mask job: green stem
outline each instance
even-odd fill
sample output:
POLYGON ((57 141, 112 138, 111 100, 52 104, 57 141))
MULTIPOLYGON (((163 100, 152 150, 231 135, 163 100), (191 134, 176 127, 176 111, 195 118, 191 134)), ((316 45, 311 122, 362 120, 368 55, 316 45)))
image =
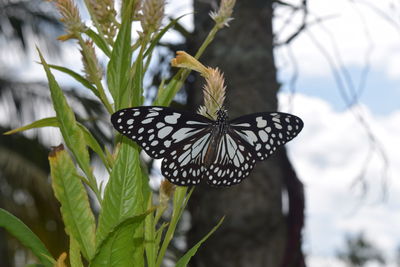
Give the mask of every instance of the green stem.
POLYGON ((189 197, 190 195, 186 196, 186 193, 188 188, 186 187, 177 187, 177 188, 174 195, 173 206, 173 210, 172 217, 170 222, 161 247, 157 258, 156 267, 161 267, 162 262, 163 260, 168 246, 173 237, 176 227, 185 207, 185 203, 187 203, 187 200, 185 200, 185 197, 189 197))
MULTIPOLYGON (((173 98, 181 88, 184 82, 190 73, 190 70, 186 69, 180 69, 173 77, 164 92, 161 93, 159 97, 155 100, 154 105, 163 105, 168 106, 172 102, 173 98)), ((200 47, 196 53, 194 57, 198 60, 208 46, 213 40, 216 34, 220 28, 215 24, 200 47)))
POLYGON ((101 76, 99 77, 100 76, 96 73, 96 66, 94 66, 94 59, 89 58, 89 53, 87 52, 87 48, 83 39, 81 35, 78 36, 78 41, 82 49, 83 54, 86 59, 86 61, 89 65, 89 70, 87 70, 91 72, 92 77, 96 77, 94 83, 96 85, 97 91, 99 94, 99 98, 100 100, 104 105, 109 113, 112 114, 113 112, 113 108, 108 100, 101 82, 101 76))

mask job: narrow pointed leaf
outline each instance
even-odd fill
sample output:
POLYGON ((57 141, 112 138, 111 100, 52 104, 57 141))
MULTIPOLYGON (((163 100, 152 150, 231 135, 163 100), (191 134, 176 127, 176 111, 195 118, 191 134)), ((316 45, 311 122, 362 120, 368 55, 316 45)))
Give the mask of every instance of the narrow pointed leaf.
POLYGON ((4 135, 9 135, 28 130, 36 128, 49 127, 59 127, 59 125, 56 117, 51 117, 47 118, 41 119, 27 125, 14 129, 4 133, 4 135))
MULTIPOLYGON (((91 181, 95 182, 95 178, 94 178, 90 168, 90 161, 89 156, 84 139, 83 132, 79 128, 76 121, 74 113, 71 108, 68 104, 64 95, 61 89, 50 70, 49 66, 44 59, 40 51, 38 50, 41 62, 43 66, 47 76, 53 104, 54 108, 56 112, 57 118, 61 132, 66 144, 73 154, 80 167, 86 175, 91 181)), ((95 185, 92 184, 92 189, 96 190, 95 185)))
POLYGON ((144 57, 146 57, 150 54, 151 54, 154 49, 160 40, 169 29, 173 28, 180 19, 190 14, 184 14, 177 18, 170 21, 169 24, 164 27, 157 35, 152 41, 150 45, 144 54, 144 57))
POLYGON ((90 82, 85 78, 79 74, 68 68, 56 65, 49 64, 48 66, 53 69, 57 70, 66 74, 70 76, 80 83, 85 87, 89 89, 99 98, 100 98, 100 96, 96 88, 96 87, 93 86, 91 82, 90 82))
POLYGON ((202 239, 194 246, 187 252, 185 254, 176 264, 175 267, 186 267, 190 260, 192 256, 194 256, 201 245, 219 228, 222 223, 224 219, 224 216, 213 229, 202 239))
MULTIPOLYGON (((85 126, 78 122, 78 127, 82 130, 84 139, 86 143, 101 159, 108 170, 110 170, 109 160, 100 145, 91 133, 85 126)), ((4 135, 9 135, 28 130, 36 128, 49 127, 61 127, 56 117, 50 117, 48 118, 41 119, 29 124, 9 131, 4 133, 4 135)))
POLYGON ((106 56, 109 57, 111 56, 111 52, 109 47, 105 40, 101 38, 98 34, 89 28, 85 33, 93 40, 97 47, 101 49, 106 56))
POLYGON ((78 175, 73 162, 69 155, 61 145, 53 150, 50 154, 49 157, 52 181, 52 186, 56 197, 61 205, 61 211, 67 234, 76 240, 84 257, 89 260, 94 256, 95 248, 95 222, 93 214, 90 208, 88 197, 85 189, 78 175))
POLYGON ((22 243, 25 247, 30 249, 33 253, 40 261, 44 265, 42 266, 51 267, 54 265, 55 261, 52 257, 50 253, 41 241, 23 222, 13 215, 7 211, 0 208, 0 226, 6 229, 8 233, 9 233, 22 243))
MULTIPOLYGON (((118 33, 107 69, 107 81, 109 90, 114 100, 115 110, 120 109, 128 105, 130 97, 129 82, 132 54, 131 45, 131 15, 132 11, 131 4, 127 3, 128 7, 124 11, 121 27, 118 33)), ((125 4, 128 1, 124 1, 125 4)))

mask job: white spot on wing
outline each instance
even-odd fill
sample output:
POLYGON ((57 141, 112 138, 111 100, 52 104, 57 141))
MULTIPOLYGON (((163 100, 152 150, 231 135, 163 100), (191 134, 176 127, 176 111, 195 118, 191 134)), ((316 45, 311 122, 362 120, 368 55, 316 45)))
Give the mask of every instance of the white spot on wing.
POLYGON ((268 135, 264 130, 260 130, 258 133, 262 141, 264 142, 268 141, 269 136, 268 135))
POLYGON ((257 137, 253 131, 249 131, 245 130, 247 131, 243 131, 244 133, 247 137, 247 141, 252 145, 259 139, 257 137))
POLYGON ((178 142, 184 139, 189 137, 198 132, 202 130, 199 130, 191 132, 191 131, 195 129, 191 128, 181 128, 172 135, 172 138, 176 140, 175 142, 178 142))
POLYGON ((257 117, 256 119, 257 123, 257 127, 259 128, 263 128, 267 126, 267 121, 262 118, 264 117, 259 116, 261 117, 257 117))
POLYGON ((149 118, 144 120, 140 123, 144 124, 147 124, 152 122, 154 118, 149 118))
POLYGON ((170 124, 175 124, 177 123, 177 119, 181 117, 181 114, 177 113, 173 113, 172 115, 169 115, 164 118, 165 122, 169 123, 170 124))
POLYGON ((171 126, 167 126, 165 127, 160 130, 159 129, 158 136, 161 139, 165 138, 168 134, 170 134, 173 129, 171 126))

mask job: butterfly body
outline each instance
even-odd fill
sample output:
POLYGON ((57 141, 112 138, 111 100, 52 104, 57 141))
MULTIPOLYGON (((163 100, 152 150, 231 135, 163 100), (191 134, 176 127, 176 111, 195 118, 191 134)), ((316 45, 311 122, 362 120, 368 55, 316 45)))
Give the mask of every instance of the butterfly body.
POLYGON ((250 171, 254 168, 255 162, 263 160, 270 156, 277 148, 295 137, 301 130, 303 126, 301 119, 293 115, 279 112, 267 112, 250 114, 229 121, 226 110, 221 109, 217 111, 217 119, 213 120, 195 113, 186 112, 167 107, 155 106, 141 106, 118 111, 112 115, 111 120, 114 126, 119 132, 135 141, 140 146, 153 158, 163 158, 161 169, 162 174, 172 183, 185 186, 198 184, 203 180, 214 186, 228 186, 239 183, 249 175, 250 171))

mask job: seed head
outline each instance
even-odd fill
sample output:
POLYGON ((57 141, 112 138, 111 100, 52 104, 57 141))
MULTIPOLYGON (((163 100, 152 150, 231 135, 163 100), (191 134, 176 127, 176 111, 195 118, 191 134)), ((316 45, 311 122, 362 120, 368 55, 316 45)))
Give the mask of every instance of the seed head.
POLYGON ((101 28, 101 30, 109 44, 112 44, 117 31, 118 25, 116 21, 116 15, 117 13, 114 7, 114 0, 88 0, 88 4, 89 4, 92 11, 101 28))
POLYGON ((94 83, 97 81, 101 80, 103 73, 102 67, 100 65, 96 55, 94 46, 92 41, 87 40, 82 44, 83 46, 81 52, 83 65, 84 67, 83 71, 85 74, 86 79, 92 83, 94 83))
POLYGON ((233 10, 236 0, 221 0, 220 7, 218 11, 211 11, 209 15, 215 22, 217 27, 219 28, 223 28, 224 26, 228 27, 231 20, 233 20, 232 16, 233 10))
POLYGON ((85 31, 85 26, 81 20, 78 9, 72 0, 54 0, 57 9, 59 10, 61 17, 60 21, 64 24, 67 34, 58 37, 58 39, 64 41, 76 38, 79 33, 85 31))
POLYGON ((140 19, 142 27, 144 33, 150 33, 157 32, 161 26, 161 23, 164 17, 165 7, 165 0, 147 0, 143 2, 142 7, 142 14, 140 19))

